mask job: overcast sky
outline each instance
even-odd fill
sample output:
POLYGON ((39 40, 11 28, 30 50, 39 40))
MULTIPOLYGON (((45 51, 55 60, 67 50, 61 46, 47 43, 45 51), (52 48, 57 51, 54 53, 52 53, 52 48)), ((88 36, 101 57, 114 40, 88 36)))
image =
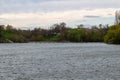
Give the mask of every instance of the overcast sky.
POLYGON ((56 23, 62 22, 66 22, 68 25, 73 26, 80 24, 88 24, 92 25, 97 24, 113 24, 114 22, 114 15, 115 11, 120 9, 120 0, 0 0, 0 24, 10 24, 16 27, 36 26, 45 26, 56 23))

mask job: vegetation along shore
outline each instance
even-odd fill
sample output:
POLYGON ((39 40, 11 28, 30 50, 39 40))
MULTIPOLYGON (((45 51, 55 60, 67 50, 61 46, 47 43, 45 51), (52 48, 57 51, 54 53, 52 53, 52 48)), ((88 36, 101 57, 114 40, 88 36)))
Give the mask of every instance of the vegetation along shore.
POLYGON ((6 25, 0 25, 0 43, 18 43, 35 42, 103 42, 111 44, 120 44, 120 25, 111 25, 113 26, 104 25, 100 24, 99 26, 92 26, 91 28, 87 28, 82 25, 82 24, 77 26, 77 28, 71 28, 65 25, 67 24, 63 22, 61 23, 52 25, 50 28, 50 29, 35 28, 31 30, 29 30, 17 29, 10 25, 4 26, 6 25))

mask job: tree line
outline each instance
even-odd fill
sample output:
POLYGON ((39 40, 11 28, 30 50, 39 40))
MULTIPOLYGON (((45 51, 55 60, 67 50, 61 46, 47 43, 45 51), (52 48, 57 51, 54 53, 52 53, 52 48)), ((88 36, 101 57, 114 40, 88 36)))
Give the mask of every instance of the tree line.
POLYGON ((71 28, 66 26, 66 23, 62 22, 62 23, 52 25, 50 28, 50 29, 35 28, 32 30, 25 30, 13 28, 14 27, 10 25, 4 26, 6 25, 0 25, 0 43, 16 43, 33 42, 45 42, 43 41, 48 42, 98 42, 115 43, 120 43, 120 37, 119 38, 120 30, 120 26, 118 25, 111 26, 105 25, 100 24, 99 26, 93 26, 90 28, 85 28, 82 24, 77 26, 77 28, 71 28), (111 40, 111 37, 114 37, 114 39, 112 38, 111 40), (117 41, 118 39, 119 41, 117 41))

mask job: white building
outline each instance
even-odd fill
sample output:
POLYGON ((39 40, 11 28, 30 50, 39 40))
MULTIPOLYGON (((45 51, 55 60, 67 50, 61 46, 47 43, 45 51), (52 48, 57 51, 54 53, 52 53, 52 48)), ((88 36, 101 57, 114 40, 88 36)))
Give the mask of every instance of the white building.
POLYGON ((115 14, 115 24, 120 24, 120 11, 116 11, 115 14))

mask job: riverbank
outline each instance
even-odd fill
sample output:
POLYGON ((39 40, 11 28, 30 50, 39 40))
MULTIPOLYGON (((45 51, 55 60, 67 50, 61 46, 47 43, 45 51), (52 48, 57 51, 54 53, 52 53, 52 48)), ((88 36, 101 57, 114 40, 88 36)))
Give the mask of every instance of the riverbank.
POLYGON ((119 38, 120 32, 120 25, 106 26, 101 26, 101 25, 97 27, 97 26, 92 27, 90 28, 80 27, 76 28, 72 28, 66 27, 66 25, 62 23, 61 24, 55 25, 51 28, 50 29, 46 29, 36 28, 32 30, 26 30, 16 29, 9 25, 5 26, 0 26, 0 43, 19 43, 36 42, 81 42, 79 43, 86 42, 103 42, 111 44, 120 44, 120 36, 119 38))

